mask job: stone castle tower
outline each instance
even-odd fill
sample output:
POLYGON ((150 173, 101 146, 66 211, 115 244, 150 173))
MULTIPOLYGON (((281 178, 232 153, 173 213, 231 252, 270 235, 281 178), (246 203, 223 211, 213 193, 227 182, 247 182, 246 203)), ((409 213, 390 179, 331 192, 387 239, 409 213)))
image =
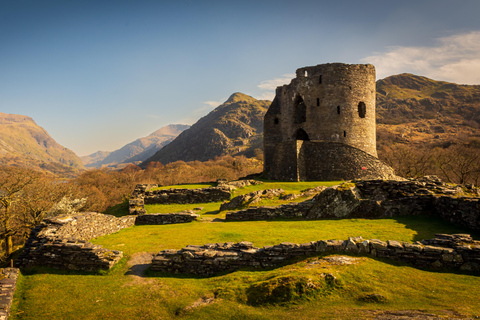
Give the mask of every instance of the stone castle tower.
POLYGON ((277 88, 275 97, 264 118, 264 171, 268 179, 292 181, 348 180, 359 178, 388 178, 394 175, 393 170, 378 160, 376 149, 375 108, 375 69, 373 65, 353 65, 334 63, 301 68, 296 71, 296 77, 289 84, 277 88))

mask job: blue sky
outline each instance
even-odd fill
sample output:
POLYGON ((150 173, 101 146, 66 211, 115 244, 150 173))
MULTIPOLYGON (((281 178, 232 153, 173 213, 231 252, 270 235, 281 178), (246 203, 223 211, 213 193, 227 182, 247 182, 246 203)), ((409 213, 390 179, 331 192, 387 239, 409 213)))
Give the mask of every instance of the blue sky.
POLYGON ((192 124, 224 101, 234 92, 242 92, 258 98, 272 99, 275 86, 289 82, 297 68, 329 62, 372 63, 376 66, 378 79, 391 75, 408 72, 436 79, 468 84, 480 84, 480 0, 329 1, 275 0, 214 1, 86 0, 0 0, 0 112, 28 115, 47 130, 56 141, 80 155, 86 155, 99 150, 112 151, 165 125, 176 123, 192 124))

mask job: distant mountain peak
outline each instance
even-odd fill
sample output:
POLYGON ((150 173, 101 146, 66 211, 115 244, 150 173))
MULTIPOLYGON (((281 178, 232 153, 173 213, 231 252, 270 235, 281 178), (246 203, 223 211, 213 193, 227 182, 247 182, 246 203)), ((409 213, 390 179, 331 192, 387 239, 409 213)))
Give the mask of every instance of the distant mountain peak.
POLYGON ((29 122, 36 125, 35 121, 30 117, 23 115, 13 114, 1 113, 0 111, 0 124, 15 123, 24 123, 29 122))
POLYGON ((157 151, 170 142, 182 132, 190 127, 189 125, 181 124, 171 124, 157 130, 149 135, 138 139, 126 145, 119 149, 112 152, 102 152, 100 151, 80 158, 87 167, 116 166, 123 163, 133 163, 143 161, 152 156, 157 151))
POLYGON ((146 166, 148 162, 155 161, 165 164, 179 160, 186 161, 206 161, 217 156, 226 155, 253 155, 255 149, 262 147, 263 131, 263 118, 271 102, 267 100, 258 100, 252 97, 242 93, 236 92, 230 96, 228 100, 197 121, 191 128, 184 131, 174 140, 141 164, 141 166, 146 166))
POLYGON ((249 102, 254 102, 258 100, 254 98, 245 94, 238 92, 235 93, 234 93, 224 102, 227 103, 233 103, 242 101, 249 102))
POLYGON ((45 129, 37 125, 32 118, 24 115, 0 113, 0 164, 6 165, 15 164, 25 165, 36 169, 43 168, 67 176, 73 176, 79 170, 84 169, 81 161, 75 153, 56 142, 48 133, 45 129))

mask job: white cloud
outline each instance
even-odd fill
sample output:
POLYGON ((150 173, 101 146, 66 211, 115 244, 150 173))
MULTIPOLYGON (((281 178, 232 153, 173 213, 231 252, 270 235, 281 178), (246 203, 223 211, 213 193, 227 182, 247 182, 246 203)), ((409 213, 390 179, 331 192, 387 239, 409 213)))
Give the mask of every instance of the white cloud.
POLYGON ((216 101, 207 101, 203 102, 205 105, 210 107, 215 108, 223 103, 224 102, 216 101))
POLYGON ((280 86, 290 83, 291 79, 295 77, 295 74, 285 74, 280 77, 269 80, 263 81, 258 85, 256 86, 259 88, 266 91, 261 94, 256 96, 256 99, 263 100, 273 100, 273 99, 275 95, 275 89, 280 86))
POLYGON ((389 47, 387 52, 377 54, 361 59, 362 62, 371 63, 376 67, 378 79, 392 75, 406 72, 413 73, 431 78, 437 80, 444 80, 464 84, 480 84, 480 31, 472 31, 474 32, 454 35, 437 39, 437 45, 430 47, 389 47))

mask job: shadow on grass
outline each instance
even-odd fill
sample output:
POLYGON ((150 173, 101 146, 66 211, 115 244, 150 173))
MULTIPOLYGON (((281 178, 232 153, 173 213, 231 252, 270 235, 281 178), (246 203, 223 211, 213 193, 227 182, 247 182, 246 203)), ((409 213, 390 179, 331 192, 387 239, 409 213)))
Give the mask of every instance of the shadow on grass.
POLYGON ((214 211, 209 211, 201 213, 203 215, 216 215, 220 213, 220 210, 212 210, 214 211))
POLYGON ((405 225, 406 228, 413 230, 417 232, 412 241, 419 241, 427 239, 433 239, 435 236, 435 234, 469 234, 475 239, 480 239, 480 233, 477 231, 469 229, 465 227, 454 225, 444 220, 439 217, 432 215, 411 215, 407 216, 399 216, 391 218, 398 222, 405 225))
POLYGON ((122 203, 115 205, 105 210, 104 214, 107 214, 112 215, 116 217, 120 217, 124 216, 129 215, 129 206, 128 202, 122 202, 122 203))

